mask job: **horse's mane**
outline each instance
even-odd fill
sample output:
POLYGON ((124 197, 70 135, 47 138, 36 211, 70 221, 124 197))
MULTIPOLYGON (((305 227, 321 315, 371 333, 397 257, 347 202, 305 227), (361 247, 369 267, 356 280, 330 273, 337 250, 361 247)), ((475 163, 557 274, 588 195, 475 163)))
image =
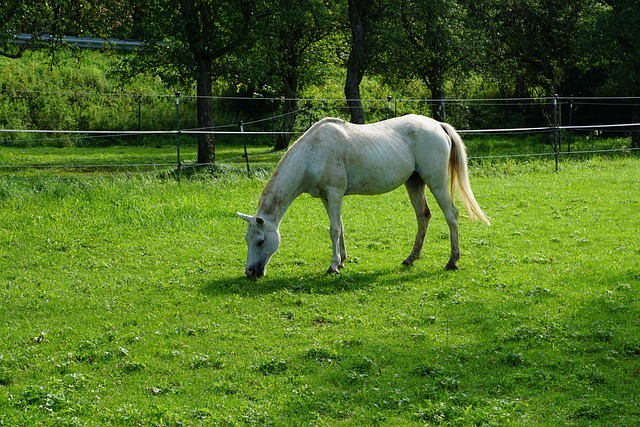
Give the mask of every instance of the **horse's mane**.
POLYGON ((289 147, 277 165, 274 171, 264 187, 259 200, 259 206, 262 206, 266 196, 270 193, 278 175, 286 163, 288 158, 293 153, 299 149, 300 145, 299 143, 307 139, 322 126, 331 123, 341 125, 346 123, 343 119, 328 117, 322 119, 314 124, 289 147))
POLYGON ((274 178, 278 175, 280 167, 280 162, 267 182, 261 193, 259 201, 259 206, 262 206, 266 197, 266 195, 270 192, 272 187, 274 184, 273 183, 275 179, 274 178))

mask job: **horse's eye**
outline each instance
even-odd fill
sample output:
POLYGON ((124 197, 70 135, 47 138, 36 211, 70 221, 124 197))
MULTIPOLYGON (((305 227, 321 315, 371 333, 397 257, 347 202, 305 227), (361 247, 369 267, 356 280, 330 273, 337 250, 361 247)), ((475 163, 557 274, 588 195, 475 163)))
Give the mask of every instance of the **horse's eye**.
POLYGON ((261 239, 257 241, 256 244, 256 245, 260 247, 261 246, 263 245, 265 240, 263 239, 261 239))

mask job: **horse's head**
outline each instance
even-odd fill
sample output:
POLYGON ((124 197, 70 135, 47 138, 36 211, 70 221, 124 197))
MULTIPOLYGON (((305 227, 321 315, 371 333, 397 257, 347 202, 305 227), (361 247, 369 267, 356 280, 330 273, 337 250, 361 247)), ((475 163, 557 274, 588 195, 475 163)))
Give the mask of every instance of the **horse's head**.
POLYGON ((266 266, 273 254, 278 250, 280 243, 280 235, 277 226, 270 222, 258 216, 251 216, 239 213, 237 214, 248 223, 248 229, 245 238, 248 246, 247 261, 245 272, 248 278, 258 278, 264 276, 266 272, 266 266))

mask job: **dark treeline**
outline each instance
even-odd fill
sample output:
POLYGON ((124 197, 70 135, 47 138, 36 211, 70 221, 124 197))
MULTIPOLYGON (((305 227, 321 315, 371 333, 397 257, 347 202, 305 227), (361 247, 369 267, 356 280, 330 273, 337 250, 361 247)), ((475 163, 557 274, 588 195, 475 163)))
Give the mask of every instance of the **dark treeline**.
MULTIPOLYGON (((367 121, 359 92, 364 76, 374 77, 393 88, 415 87, 421 95, 437 101, 453 97, 511 97, 526 98, 559 96, 638 96, 640 84, 640 42, 636 34, 640 24, 640 4, 635 0, 411 0, 82 0, 70 2, 42 2, 38 0, 10 0, 0 7, 0 54, 17 60, 29 49, 47 49, 54 58, 63 34, 141 40, 145 47, 124 57, 117 71, 123 79, 151 72, 170 84, 194 84, 197 97, 197 126, 204 129, 215 127, 213 95, 281 98, 284 118, 281 131, 293 130, 299 98, 309 86, 319 86, 342 68, 344 96, 353 122, 367 121), (19 44, 13 42, 17 33, 33 34, 31 41, 19 44), (44 34, 53 36, 47 44, 39 37, 44 34)), ((214 135, 200 136, 198 162, 215 161, 214 135)), ((431 115, 438 119, 446 119, 443 102, 433 102, 431 115)), ((629 121, 640 122, 640 107, 625 109, 629 121)), ((286 147, 290 139, 283 135, 276 143, 276 148, 286 147)))

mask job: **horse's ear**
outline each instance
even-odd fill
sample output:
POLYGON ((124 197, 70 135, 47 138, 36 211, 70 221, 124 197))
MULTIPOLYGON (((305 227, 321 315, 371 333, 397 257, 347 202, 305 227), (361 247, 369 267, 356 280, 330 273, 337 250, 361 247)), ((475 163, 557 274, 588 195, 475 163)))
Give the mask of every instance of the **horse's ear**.
POLYGON ((251 223, 253 218, 252 216, 248 215, 238 212, 237 211, 237 215, 245 221, 251 223))
POLYGON ((264 225, 264 219, 260 217, 256 217, 255 220, 256 218, 256 223, 259 225, 264 225))

